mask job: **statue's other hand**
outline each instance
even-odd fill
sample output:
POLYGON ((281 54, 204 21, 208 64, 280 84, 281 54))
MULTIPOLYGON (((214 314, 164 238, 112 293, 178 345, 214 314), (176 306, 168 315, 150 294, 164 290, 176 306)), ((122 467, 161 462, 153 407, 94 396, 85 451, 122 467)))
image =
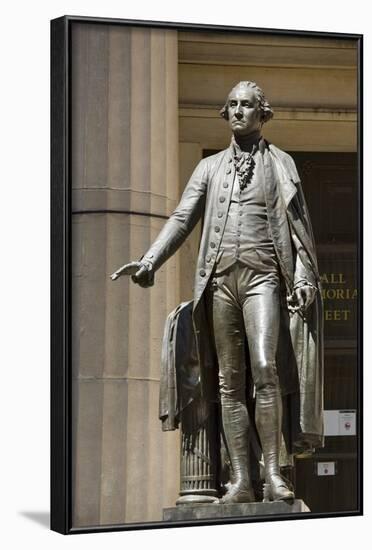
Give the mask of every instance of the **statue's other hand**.
POLYGON ((314 286, 305 284, 299 288, 295 289, 292 295, 291 300, 292 304, 289 304, 288 308, 292 311, 299 311, 297 310, 305 311, 311 304, 314 300, 317 290, 314 286))

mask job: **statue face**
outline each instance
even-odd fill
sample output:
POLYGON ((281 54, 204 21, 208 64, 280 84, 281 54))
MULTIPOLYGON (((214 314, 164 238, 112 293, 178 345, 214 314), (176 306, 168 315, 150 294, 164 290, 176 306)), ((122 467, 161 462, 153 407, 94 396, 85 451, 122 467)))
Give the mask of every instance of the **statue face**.
POLYGON ((261 117, 261 111, 259 107, 255 92, 251 89, 246 87, 237 87, 231 91, 228 97, 228 122, 234 134, 238 136, 245 136, 261 128, 262 124, 261 117))

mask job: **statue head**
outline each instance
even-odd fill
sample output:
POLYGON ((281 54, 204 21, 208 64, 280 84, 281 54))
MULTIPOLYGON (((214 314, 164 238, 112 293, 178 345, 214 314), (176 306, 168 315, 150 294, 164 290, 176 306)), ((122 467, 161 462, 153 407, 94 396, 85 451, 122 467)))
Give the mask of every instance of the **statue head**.
POLYGON ((232 89, 228 96, 225 104, 219 113, 223 118, 228 121, 233 133, 237 135, 247 135, 261 128, 263 124, 272 118, 274 113, 270 105, 266 99, 263 91, 255 82, 249 81, 241 81, 232 89))

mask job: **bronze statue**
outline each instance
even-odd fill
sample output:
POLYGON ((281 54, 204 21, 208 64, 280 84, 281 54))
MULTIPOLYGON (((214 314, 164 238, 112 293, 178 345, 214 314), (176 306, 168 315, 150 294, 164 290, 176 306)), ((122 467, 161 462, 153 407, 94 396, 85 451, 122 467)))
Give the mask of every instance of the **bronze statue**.
POLYGON ((231 144, 227 149, 200 161, 186 186, 179 204, 146 254, 138 261, 125 265, 112 275, 113 280, 123 274, 131 274, 134 282, 144 287, 154 285, 154 273, 178 249, 200 219, 203 224, 195 281, 192 319, 196 344, 196 371, 200 377, 201 396, 206 403, 220 401, 223 434, 232 469, 232 478, 222 499, 223 504, 255 501, 249 448, 255 436, 264 456, 265 500, 293 500, 294 494, 279 470, 279 454, 283 435, 289 453, 293 454, 323 446, 323 327, 321 289, 311 225, 295 164, 290 156, 265 140, 261 135, 262 125, 272 118, 274 111, 255 82, 245 81, 239 83, 232 89, 220 114, 229 124, 233 134, 231 144))

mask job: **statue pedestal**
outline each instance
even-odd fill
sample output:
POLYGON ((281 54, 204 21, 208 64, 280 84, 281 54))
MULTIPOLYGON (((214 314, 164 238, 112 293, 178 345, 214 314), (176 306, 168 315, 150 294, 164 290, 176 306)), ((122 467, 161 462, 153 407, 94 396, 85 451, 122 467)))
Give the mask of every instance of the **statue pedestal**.
POLYGON ((259 517, 273 515, 306 513, 311 511, 302 500, 296 499, 291 504, 284 501, 278 502, 260 502, 232 504, 196 504, 180 505, 176 507, 163 509, 163 520, 168 522, 175 521, 190 521, 208 519, 219 519, 237 517, 259 517))

